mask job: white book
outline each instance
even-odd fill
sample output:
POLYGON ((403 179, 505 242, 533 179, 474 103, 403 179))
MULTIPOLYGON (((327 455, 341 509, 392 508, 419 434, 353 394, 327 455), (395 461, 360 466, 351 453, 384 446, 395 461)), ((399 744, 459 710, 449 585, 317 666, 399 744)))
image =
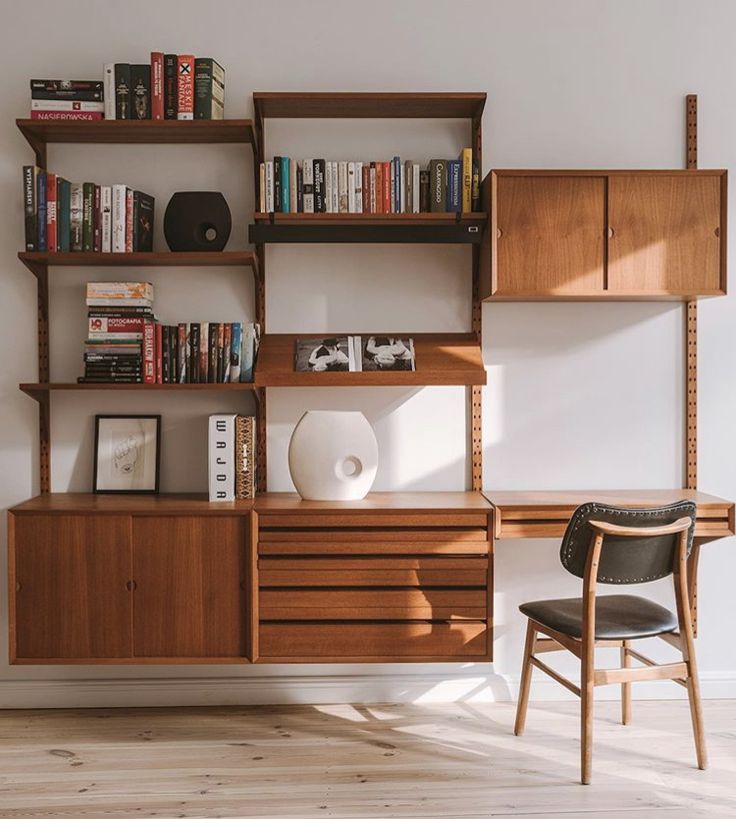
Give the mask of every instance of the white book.
POLYGON ((371 165, 370 170, 370 194, 369 198, 370 202, 370 213, 375 214, 377 206, 376 195, 376 169, 374 165, 371 165))
POLYGON ((332 195, 333 182, 332 173, 332 167, 333 163, 329 160, 326 160, 325 165, 325 190, 324 194, 325 198, 325 209, 327 213, 333 212, 332 203, 333 202, 332 195))
POLYGON ((354 162, 355 172, 355 213, 363 213, 363 207, 362 209, 363 202, 362 177, 363 166, 363 162, 354 162))
POLYGON ((412 167, 412 195, 413 199, 412 208, 412 213, 420 213, 420 168, 419 163, 414 163, 412 167))
POLYGON ((208 459, 209 497, 210 502, 222 502, 233 501, 235 496, 235 414, 222 414, 209 416, 208 459))
POLYGON ((303 186, 303 213, 314 213, 314 159, 304 159, 302 163, 303 174, 302 178, 303 186))
POLYGON ((350 337, 352 344, 352 352, 354 363, 354 370, 361 373, 363 369, 362 362, 362 336, 353 336, 350 337))
POLYGON ((101 223, 101 252, 106 253, 111 252, 112 244, 112 190, 111 186, 101 186, 100 191, 101 223))
POLYGON ((356 162, 348 162, 347 169, 348 201, 348 213, 356 213, 356 162))
POLYGON ((340 161, 337 163, 338 169, 338 212, 344 213, 349 211, 348 170, 348 165, 347 161, 340 161))
POLYGON ((400 161, 399 165, 398 182, 400 190, 400 213, 407 213, 406 198, 406 182, 404 166, 400 161))
POLYGON ((332 190, 332 212, 336 213, 340 212, 339 205, 339 198, 338 187, 339 183, 338 176, 338 165, 337 161, 331 161, 332 169, 332 177, 333 181, 332 190))
POLYGON ((112 208, 111 251, 114 253, 124 253, 126 249, 126 197, 127 189, 125 185, 116 184, 112 186, 112 208))
POLYGON ((259 168, 259 210, 261 213, 266 212, 266 192, 265 169, 265 162, 261 162, 259 168))
POLYGON ((265 191, 266 195, 265 212, 270 213, 274 212, 274 165, 272 160, 270 160, 265 162, 265 191))
POLYGON ((104 113, 104 107, 105 103, 101 101, 85 101, 59 100, 43 100, 31 99, 31 110, 46 111, 61 111, 63 112, 72 111, 104 113))
POLYGON ((103 89, 104 111, 104 119, 115 120, 115 90, 114 63, 109 63, 104 65, 103 70, 103 89))
POLYGON ((289 162, 289 209, 291 213, 296 213, 298 209, 297 208, 297 161, 294 159, 289 162))

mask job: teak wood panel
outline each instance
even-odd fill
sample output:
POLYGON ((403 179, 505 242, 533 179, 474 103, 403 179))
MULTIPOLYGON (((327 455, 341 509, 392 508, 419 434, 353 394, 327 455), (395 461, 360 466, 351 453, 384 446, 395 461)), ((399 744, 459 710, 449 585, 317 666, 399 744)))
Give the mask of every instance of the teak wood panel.
POLYGON ((637 174, 612 176, 608 181, 609 238, 608 243, 608 288, 613 291, 642 290, 693 293, 715 292, 726 289, 722 276, 725 266, 722 250, 725 246, 725 225, 721 216, 726 192, 721 190, 725 177, 706 175, 658 175, 637 174))
POLYGON ((132 651, 130 574, 131 566, 131 535, 130 518, 125 516, 16 516, 11 514, 10 563, 10 589, 11 631, 11 660, 16 661, 46 659, 98 659, 130 656, 132 651))
POLYGON ((457 622, 449 623, 418 622, 340 623, 262 623, 260 630, 260 659, 287 659, 292 662, 298 662, 358 660, 362 661, 439 660, 482 659, 486 653, 486 624, 482 622, 457 622))
POLYGON ((495 248, 492 264, 492 293, 537 292, 559 294, 603 290, 605 282, 605 201, 606 179, 582 176, 558 177, 502 176, 495 180, 494 226, 496 231, 495 248))
POLYGON ((247 520, 241 517, 199 518, 190 515, 152 518, 135 518, 133 524, 133 576, 135 580, 134 651, 138 657, 244 657, 246 646, 245 586, 248 578, 247 555, 247 520))

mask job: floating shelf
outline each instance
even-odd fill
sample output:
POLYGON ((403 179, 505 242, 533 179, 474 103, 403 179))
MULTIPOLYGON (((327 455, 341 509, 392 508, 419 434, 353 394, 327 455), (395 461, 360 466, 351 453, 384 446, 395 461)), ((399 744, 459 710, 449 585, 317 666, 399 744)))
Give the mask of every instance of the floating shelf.
POLYGON ((19 389, 39 401, 40 396, 56 391, 121 391, 152 392, 211 391, 234 392, 251 391, 257 390, 257 385, 251 382, 243 383, 171 384, 122 383, 102 383, 96 384, 69 382, 41 382, 37 383, 20 383, 19 389))
POLYGON ((249 239, 253 244, 272 243, 442 243, 480 244, 487 221, 487 213, 357 214, 335 213, 255 213, 255 223, 249 227, 249 239))
POLYGON ((257 259, 254 253, 247 251, 226 251, 224 252, 146 252, 124 253, 74 252, 19 252, 18 257, 35 275, 37 267, 50 266, 80 266, 161 267, 194 266, 198 267, 241 266, 249 267, 257 272, 257 259))
POLYGON ((256 385, 260 387, 324 387, 377 386, 482 385, 486 383, 486 373, 482 360, 480 347, 474 334, 429 334, 403 333, 399 335, 412 337, 414 341, 417 368, 415 372, 395 371, 355 372, 294 372, 296 338, 307 338, 321 334, 266 334, 261 339, 256 366, 256 385))
POLYGON ((237 143, 256 144, 252 119, 197 120, 189 121, 165 120, 139 120, 56 121, 17 119, 16 125, 34 150, 40 145, 52 143, 167 144, 237 143))
POLYGON ((253 97, 256 119, 268 118, 439 118, 480 118, 486 101, 486 93, 401 93, 381 92, 375 93, 269 92, 254 92, 253 97))

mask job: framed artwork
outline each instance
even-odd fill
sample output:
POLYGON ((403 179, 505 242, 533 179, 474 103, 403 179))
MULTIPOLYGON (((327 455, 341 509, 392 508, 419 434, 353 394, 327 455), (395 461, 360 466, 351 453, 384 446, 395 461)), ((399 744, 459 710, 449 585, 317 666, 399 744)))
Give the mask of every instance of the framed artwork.
POLYGON ((160 452, 160 415, 96 415, 95 420, 95 434, 93 492, 98 493, 159 493, 160 452))

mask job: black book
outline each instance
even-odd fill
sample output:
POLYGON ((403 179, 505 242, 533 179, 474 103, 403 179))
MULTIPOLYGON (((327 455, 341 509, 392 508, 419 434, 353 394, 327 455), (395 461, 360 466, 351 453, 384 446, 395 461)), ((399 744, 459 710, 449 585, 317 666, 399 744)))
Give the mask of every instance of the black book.
POLYGON ((126 372, 133 373, 142 371, 142 364, 140 361, 127 363, 123 362, 95 362, 87 361, 85 364, 85 372, 88 374, 98 374, 108 372, 126 372))
POLYGON ((480 174, 478 161, 474 159, 472 163, 471 201, 471 208, 473 212, 479 212, 481 209, 480 182, 480 174))
POLYGON ((140 191, 134 191, 133 196, 133 252, 152 252, 154 206, 154 197, 140 191))
POLYGON ((130 306, 126 307, 112 306, 96 306, 89 306, 88 313, 88 317, 111 317, 148 316, 152 316, 153 311, 151 307, 138 307, 130 306))
POLYGON ((130 66, 131 76, 131 88, 132 94, 131 119, 140 120, 151 119, 151 79, 150 64, 134 64, 130 66))
POLYGON ((296 209, 298 213, 302 213, 304 211, 303 198, 303 167, 298 164, 296 174, 296 190, 297 196, 296 209))
POLYGON ((23 166, 23 192, 25 227, 25 243, 26 251, 35 251, 37 248, 38 234, 37 229, 37 178, 38 168, 35 166, 23 166))
POLYGON ((178 327, 174 325, 168 325, 168 340, 169 362, 169 374, 168 383, 177 383, 177 347, 178 327))
POLYGON ((141 353, 85 353, 84 358, 85 362, 108 363, 134 363, 143 361, 141 353))
POLYGON ((428 170, 420 171, 420 212, 425 213, 430 212, 430 197, 429 193, 430 183, 430 175, 428 170))
POLYGON ((429 176, 430 212, 446 212, 447 208, 447 164, 445 160, 440 160, 436 159, 429 162, 429 176))
POLYGON ((99 102, 103 101, 103 81, 62 80, 40 79, 30 79, 31 99, 42 100, 94 101, 99 102))
POLYGON ((164 57, 164 82, 163 86, 164 102, 164 119, 171 119, 176 120, 178 112, 178 98, 177 55, 167 54, 164 57))
POLYGON ((325 159, 314 159, 313 164, 314 206, 314 213, 322 213, 326 212, 325 186, 325 159))
POLYGON ((208 383, 217 383, 218 379, 218 323, 210 323, 208 331, 208 350, 209 354, 208 373, 208 383))
POLYGON ((170 370, 171 366, 170 347, 170 339, 169 326, 165 324, 162 328, 162 383, 166 384, 170 382, 170 370))
MULTIPOLYGON (((282 212, 282 200, 281 157, 274 157, 273 162, 274 184, 274 212, 282 212)), ((286 180, 286 184, 288 184, 288 180, 286 180)))
POLYGON ((139 375, 109 375, 111 376, 93 377, 80 377, 77 379, 78 383, 140 383, 143 378, 139 375))
POLYGON ((91 252, 94 248, 94 209, 95 187, 94 183, 85 182, 83 185, 82 227, 82 250, 86 252, 91 252))
POLYGON ((130 64, 116 63, 114 71, 115 95, 115 116, 116 120, 123 120, 132 119, 131 108, 131 68, 130 64))
POLYGON ((195 322, 190 325, 190 343, 191 351, 190 356, 189 383, 199 383, 199 379, 200 343, 200 324, 195 322))

